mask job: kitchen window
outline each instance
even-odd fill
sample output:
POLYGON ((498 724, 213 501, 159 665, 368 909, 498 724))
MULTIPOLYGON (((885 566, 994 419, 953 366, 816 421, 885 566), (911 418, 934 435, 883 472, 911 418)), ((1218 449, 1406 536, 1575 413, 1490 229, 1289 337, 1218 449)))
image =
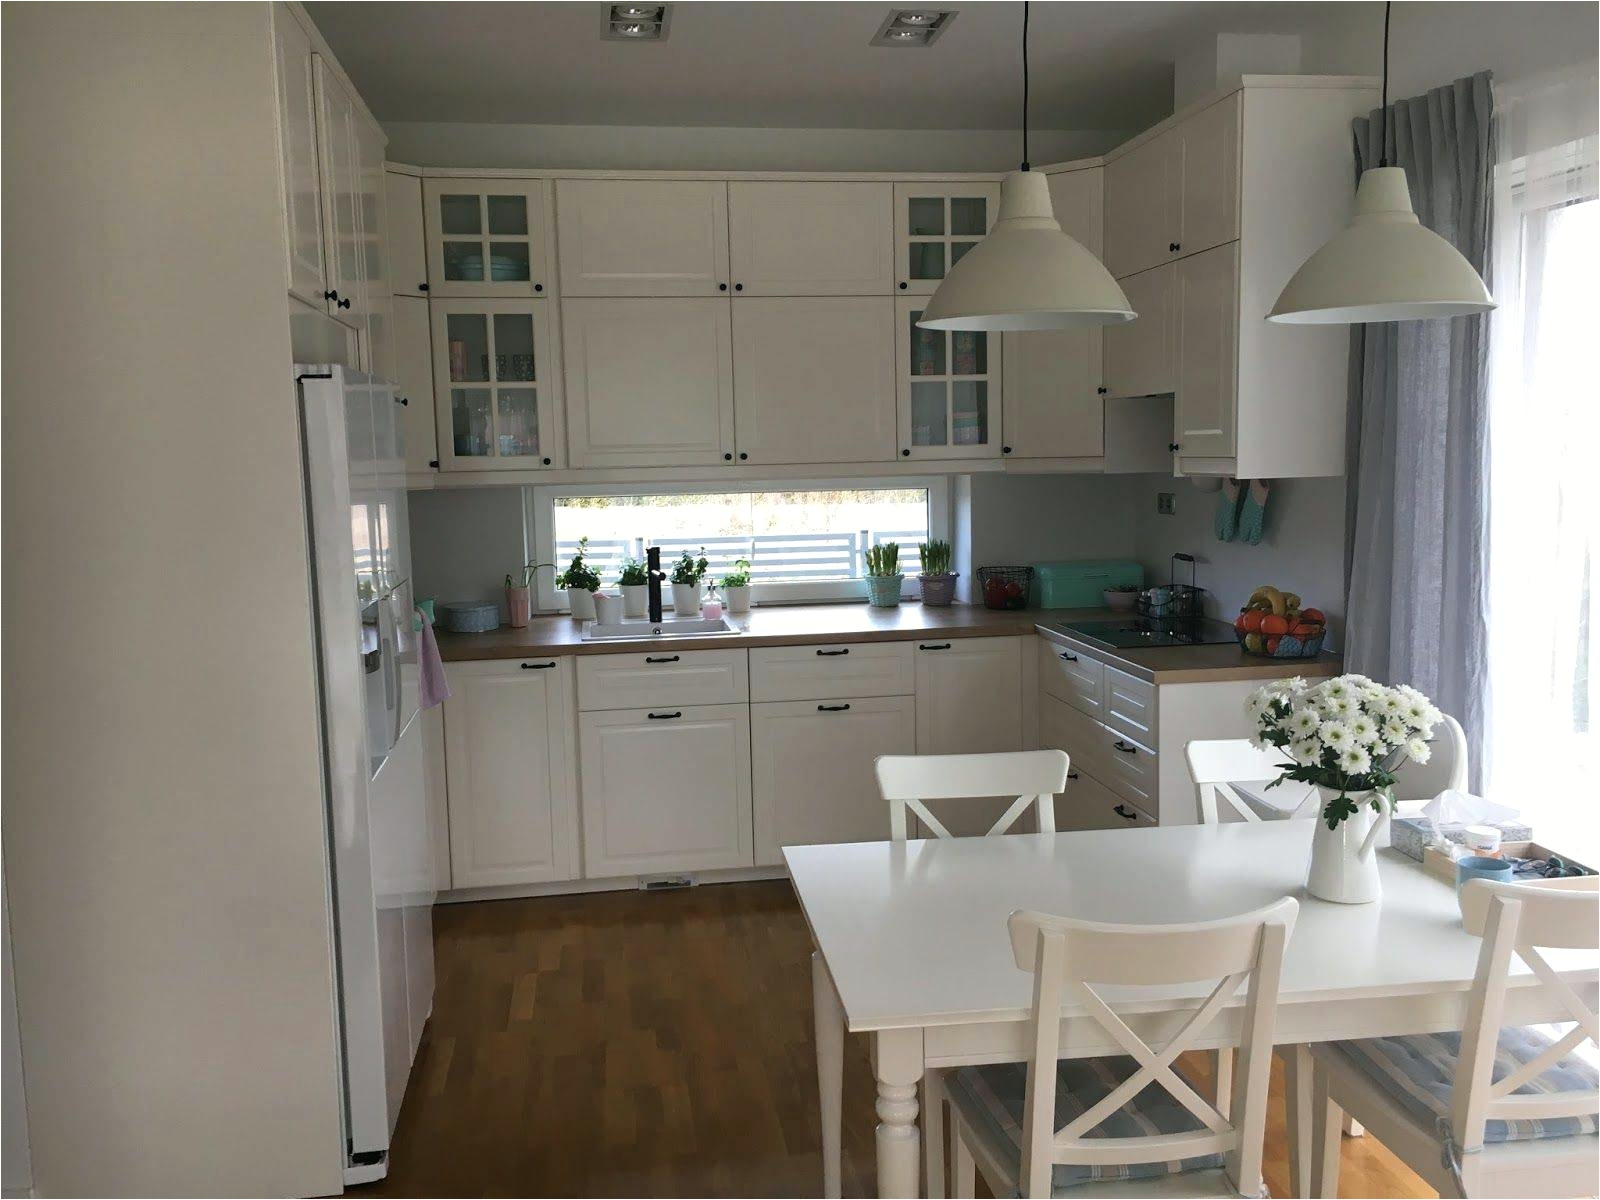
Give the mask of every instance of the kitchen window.
MULTIPOLYGON (((940 477, 898 478, 740 485, 687 485, 647 489, 623 486, 549 486, 530 489, 529 523, 541 560, 564 570, 576 552, 580 538, 587 537, 589 562, 598 570, 607 590, 616 585, 624 558, 643 558, 647 545, 660 546, 665 571, 685 550, 698 557, 702 546, 710 565, 708 579, 719 582, 741 558, 751 562, 753 604, 864 600, 865 549, 892 541, 901 544, 901 568, 909 580, 916 575, 918 545, 932 538, 949 539, 949 481, 940 477)), ((539 571, 539 606, 546 609, 565 608, 565 598, 554 589, 554 570, 539 571)))

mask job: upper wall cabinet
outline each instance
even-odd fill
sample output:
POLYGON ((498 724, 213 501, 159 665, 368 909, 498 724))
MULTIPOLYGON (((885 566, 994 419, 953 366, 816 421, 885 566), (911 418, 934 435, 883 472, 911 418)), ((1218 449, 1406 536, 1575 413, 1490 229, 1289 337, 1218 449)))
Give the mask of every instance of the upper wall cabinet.
POLYGON ((394 338, 387 247, 387 195, 384 151, 387 140, 380 126, 357 113, 354 123, 356 143, 358 186, 356 195, 358 235, 361 247, 359 261, 363 272, 361 294, 368 345, 363 363, 368 372, 386 380, 395 380, 394 338))
POLYGON ((727 183, 720 180, 642 180, 562 179, 555 184, 561 291, 564 296, 633 297, 708 297, 730 292, 727 183))
POLYGON ((986 458, 999 455, 1001 424, 1001 351, 986 332, 929 330, 917 327, 924 301, 920 298, 906 297, 896 300, 898 400, 899 456, 908 459, 986 458))
POLYGON ((889 461, 895 456, 896 394, 893 349, 895 302, 888 297, 757 298, 733 304, 733 333, 737 459, 751 464, 856 463, 889 461))
MULTIPOLYGON (((1178 339, 1175 400, 1176 438, 1180 462, 1197 458, 1232 458, 1236 450, 1235 424, 1237 417, 1237 359, 1239 335, 1238 287, 1238 244, 1234 242, 1191 256, 1167 269, 1176 271, 1177 287, 1178 339)), ((1256 419, 1275 422, 1272 411, 1255 414, 1256 419)))
POLYGON ((999 184, 995 182, 954 181, 894 184, 896 279, 896 290, 917 296, 934 292, 951 267, 990 230, 998 210, 999 184))
POLYGON ((322 213, 320 205, 317 130, 312 44, 310 38, 285 4, 272 5, 276 60, 276 83, 278 94, 280 167, 284 189, 288 282, 289 293, 318 308, 326 307, 322 213))
POLYGON ((893 289, 893 185, 874 182, 734 182, 728 184, 732 292, 747 296, 889 295, 893 289))
POLYGON ((1177 292, 1178 264, 1168 263, 1118 280, 1138 319, 1104 328, 1104 386, 1107 399, 1150 396, 1171 393, 1175 391, 1178 331, 1177 292))
POLYGON ((546 216, 546 184, 541 180, 448 178, 423 181, 425 230, 427 234, 429 295, 435 297, 528 297, 552 291, 546 216))
POLYGON ((1234 93, 1114 159, 1106 167, 1106 207, 1116 218, 1107 224, 1105 262, 1117 279, 1239 238, 1240 93, 1234 93))
POLYGON ((551 300, 432 300, 430 304, 434 358, 439 461, 443 469, 470 470, 555 467, 564 466, 560 372, 550 337, 551 300))
POLYGON ((734 421, 730 302, 723 299, 583 299, 563 300, 563 338, 572 460, 575 467, 697 466, 734 461, 734 421))
POLYGON ((385 172, 385 208, 387 227, 386 247, 388 280, 392 295, 421 297, 429 294, 423 216, 422 179, 415 175, 390 169, 385 172))
POLYGON ((322 197, 326 287, 323 296, 329 314, 358 329, 364 324, 366 310, 364 249, 361 222, 361 173, 355 101, 320 56, 312 55, 317 111, 317 134, 322 197))

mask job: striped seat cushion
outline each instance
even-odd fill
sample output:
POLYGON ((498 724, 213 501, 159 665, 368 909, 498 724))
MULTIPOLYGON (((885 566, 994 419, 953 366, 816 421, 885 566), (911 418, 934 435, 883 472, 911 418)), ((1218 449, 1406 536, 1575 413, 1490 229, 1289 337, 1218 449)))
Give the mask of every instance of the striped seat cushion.
MULTIPOLYGON (((1026 1064, 1015 1063, 961 1068, 945 1074, 946 1090, 975 1136, 984 1139, 992 1154, 1001 1161, 1015 1162, 1014 1175, 1020 1179, 1023 1116, 1026 1091, 1026 1064)), ((1137 1063, 1129 1056, 1066 1060, 1057 1063, 1055 1126, 1058 1130, 1093 1106, 1139 1069, 1137 1063)), ((1131 1137, 1204 1131, 1205 1126, 1158 1084, 1147 1086, 1130 1102, 1108 1117, 1088 1137, 1131 1137)), ((1173 1162, 1101 1165, 1056 1164, 1052 1172, 1052 1192, 1057 1195, 1089 1182, 1148 1179, 1176 1173, 1220 1168, 1221 1155, 1209 1155, 1173 1162)))
MULTIPOLYGON (((1334 1042, 1336 1049, 1426 1125, 1434 1126, 1440 1118, 1449 1119, 1460 1039, 1458 1032, 1334 1042)), ((1484 1143, 1498 1143, 1596 1133, 1596 1116, 1486 1121, 1484 1143)), ((1600 1089, 1600 1075, 1593 1064, 1573 1053, 1517 1089, 1514 1096, 1600 1089)), ((1501 1029, 1492 1077, 1495 1082, 1506 1077, 1550 1046, 1554 1040, 1533 1026, 1501 1029)))

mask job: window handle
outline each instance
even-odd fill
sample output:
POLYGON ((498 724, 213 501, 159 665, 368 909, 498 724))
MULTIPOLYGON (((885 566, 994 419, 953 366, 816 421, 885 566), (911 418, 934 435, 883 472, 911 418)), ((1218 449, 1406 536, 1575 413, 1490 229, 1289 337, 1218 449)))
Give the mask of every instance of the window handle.
POLYGON ((815 652, 819 656, 838 656, 849 655, 849 648, 842 648, 833 650, 819 649, 815 652))

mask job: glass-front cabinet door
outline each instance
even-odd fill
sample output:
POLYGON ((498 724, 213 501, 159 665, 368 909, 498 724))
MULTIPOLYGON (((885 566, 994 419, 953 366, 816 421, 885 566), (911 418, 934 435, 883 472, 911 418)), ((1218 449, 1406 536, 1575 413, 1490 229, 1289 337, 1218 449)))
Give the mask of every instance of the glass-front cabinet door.
POLYGON ((526 469, 564 466, 559 367, 553 356, 549 326, 551 301, 540 299, 514 301, 430 299, 439 465, 444 470, 526 469))
POLYGON ((947 331, 918 328, 924 300, 904 297, 897 302, 899 456, 903 458, 975 458, 997 456, 1001 453, 1001 357, 999 336, 979 331, 947 331))
POLYGON ((546 218, 546 183, 537 179, 425 179, 424 184, 425 228, 427 242, 429 295, 436 297, 528 297, 553 292, 546 218))
POLYGON ((923 183, 899 183, 895 184, 896 291, 912 295, 931 295, 955 263, 988 232, 997 214, 999 193, 999 183, 946 183, 935 181, 923 183))

